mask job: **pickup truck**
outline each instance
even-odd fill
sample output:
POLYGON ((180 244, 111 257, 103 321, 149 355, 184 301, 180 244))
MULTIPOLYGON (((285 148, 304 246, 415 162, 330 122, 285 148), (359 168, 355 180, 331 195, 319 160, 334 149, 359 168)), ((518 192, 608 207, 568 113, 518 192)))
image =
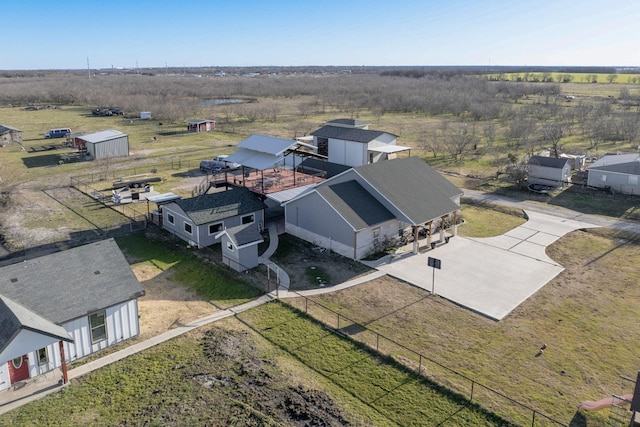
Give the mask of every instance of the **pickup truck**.
POLYGON ((211 160, 202 160, 200 163, 200 170, 203 172, 210 172, 210 173, 218 171, 222 169, 237 169, 241 167, 241 164, 227 161, 228 155, 220 155, 215 157, 211 160))

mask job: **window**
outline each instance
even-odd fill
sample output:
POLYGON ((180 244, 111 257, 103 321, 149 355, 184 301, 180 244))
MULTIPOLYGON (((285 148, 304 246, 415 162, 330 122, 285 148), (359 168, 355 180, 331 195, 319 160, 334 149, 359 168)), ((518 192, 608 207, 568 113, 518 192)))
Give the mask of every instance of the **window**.
POLYGON ((48 364, 48 358, 47 351, 46 347, 44 348, 42 348, 37 351, 38 363, 40 365, 44 365, 48 364))
POLYGON ((242 217, 241 222, 244 226, 244 224, 248 224, 254 222, 254 214, 250 214, 252 215, 249 215, 242 217))
POLYGON ((632 185, 638 185, 638 176, 636 175, 629 175, 629 184, 632 185))
POLYGON ((228 241, 226 245, 228 250, 231 251, 235 250, 234 249, 234 247, 232 243, 232 242, 228 241))
POLYGON ((171 214, 167 214, 167 221, 171 224, 175 224, 175 219, 173 215, 171 214))
POLYGON ((607 176, 603 174, 602 176, 601 174, 601 180, 604 182, 608 181, 607 180, 607 176))
POLYGON ((192 234, 192 228, 191 224, 185 223, 184 226, 184 231, 189 234, 192 234))
POLYGON ((223 223, 217 223, 215 224, 210 224, 209 227, 209 235, 215 234, 223 230, 223 223))
POLYGON ((374 245, 377 245, 379 242, 380 232, 380 228, 375 228, 371 231, 373 231, 373 241, 374 245))
POLYGON ((20 369, 22 365, 23 361, 23 357, 21 356, 13 359, 12 360, 13 367, 16 369, 20 369))
POLYGON ((89 320, 91 332, 91 339, 92 343, 98 342, 107 338, 106 330, 105 317, 105 310, 89 315, 89 320))

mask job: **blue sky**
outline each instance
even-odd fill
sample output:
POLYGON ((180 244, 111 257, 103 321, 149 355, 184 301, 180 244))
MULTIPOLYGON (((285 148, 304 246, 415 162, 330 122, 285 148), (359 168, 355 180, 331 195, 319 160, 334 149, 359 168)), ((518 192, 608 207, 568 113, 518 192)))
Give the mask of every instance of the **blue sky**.
POLYGON ((75 0, 9 0, 3 5, 0 38, 0 70, 36 69, 87 69, 87 57, 91 68, 133 67, 246 66, 268 65, 283 66, 324 65, 347 66, 370 65, 492 65, 640 66, 640 1, 564 0, 509 1, 493 0, 396 0, 392 1, 336 0, 319 1, 195 0, 174 1, 124 0, 85 1, 75 0))

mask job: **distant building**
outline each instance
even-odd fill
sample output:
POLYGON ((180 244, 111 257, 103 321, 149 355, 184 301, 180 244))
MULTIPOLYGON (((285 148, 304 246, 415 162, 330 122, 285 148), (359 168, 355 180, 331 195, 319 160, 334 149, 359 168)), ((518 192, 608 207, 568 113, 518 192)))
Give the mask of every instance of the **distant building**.
POLYGON ((587 167, 587 185, 591 187, 606 189, 623 194, 636 195, 640 195, 640 154, 635 153, 633 154, 611 155, 606 155, 587 167))
POLYGON ((187 121, 187 130, 190 132, 207 132, 215 130, 215 120, 205 119, 195 119, 187 121))
POLYGON ((0 147, 1 147, 13 144, 22 144, 22 130, 6 125, 0 124, 0 147))

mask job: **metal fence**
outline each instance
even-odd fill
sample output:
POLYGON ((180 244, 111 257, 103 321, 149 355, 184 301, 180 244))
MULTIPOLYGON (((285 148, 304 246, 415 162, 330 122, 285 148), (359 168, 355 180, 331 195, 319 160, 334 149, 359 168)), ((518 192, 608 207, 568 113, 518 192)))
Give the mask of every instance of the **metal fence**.
POLYGON ((416 372, 420 375, 455 392, 486 409, 511 422, 518 425, 537 427, 550 426, 566 426, 566 424, 553 418, 477 381, 464 374, 460 373, 429 357, 375 331, 303 295, 297 294, 298 298, 280 299, 285 303, 298 310, 307 314, 320 321, 334 332, 364 345, 370 349, 389 357, 416 372))

